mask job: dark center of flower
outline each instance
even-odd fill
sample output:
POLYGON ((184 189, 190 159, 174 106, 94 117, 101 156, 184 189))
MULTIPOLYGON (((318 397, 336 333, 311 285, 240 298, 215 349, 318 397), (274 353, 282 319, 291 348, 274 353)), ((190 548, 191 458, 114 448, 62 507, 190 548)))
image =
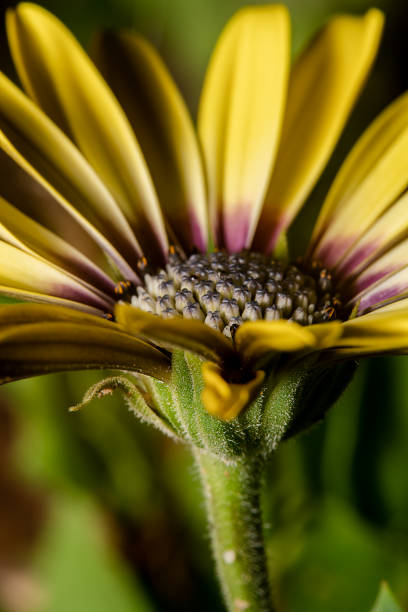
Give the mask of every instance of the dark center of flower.
POLYGON ((137 308, 164 317, 182 317, 200 320, 232 338, 237 328, 245 321, 287 319, 303 325, 310 325, 341 317, 341 303, 332 286, 332 278, 329 271, 315 262, 309 267, 302 263, 287 264, 256 252, 243 251, 233 254, 218 251, 208 254, 193 254, 185 261, 175 251, 170 254, 167 266, 153 274, 145 273, 143 287, 134 287, 127 281, 117 286, 118 299, 127 299, 137 308))

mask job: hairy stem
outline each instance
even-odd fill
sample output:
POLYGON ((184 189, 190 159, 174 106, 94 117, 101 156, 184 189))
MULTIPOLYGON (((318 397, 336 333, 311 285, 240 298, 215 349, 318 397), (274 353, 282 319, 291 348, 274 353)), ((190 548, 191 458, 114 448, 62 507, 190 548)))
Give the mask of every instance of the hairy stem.
POLYGON ((272 604, 267 571, 267 565, 263 538, 260 502, 260 488, 262 469, 261 459, 246 457, 232 465, 227 465, 219 459, 196 449, 194 453, 199 468, 205 495, 212 541, 213 552, 224 597, 229 612, 273 612, 274 608, 272 604))

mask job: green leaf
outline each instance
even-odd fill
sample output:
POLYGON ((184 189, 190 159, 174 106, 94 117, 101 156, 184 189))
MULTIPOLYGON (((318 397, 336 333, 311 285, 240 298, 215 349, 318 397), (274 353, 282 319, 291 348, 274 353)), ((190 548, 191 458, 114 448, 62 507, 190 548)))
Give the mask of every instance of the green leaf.
POLYGON ((386 582, 382 582, 378 596, 370 612, 403 612, 402 608, 397 603, 386 582))

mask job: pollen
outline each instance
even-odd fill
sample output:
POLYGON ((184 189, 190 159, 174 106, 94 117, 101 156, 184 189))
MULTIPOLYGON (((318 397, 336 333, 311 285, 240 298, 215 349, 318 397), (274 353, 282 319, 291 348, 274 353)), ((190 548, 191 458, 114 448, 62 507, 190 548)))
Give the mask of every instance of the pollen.
MULTIPOLYGON (((285 319, 303 325, 310 325, 343 317, 340 295, 334 290, 331 272, 315 261, 308 267, 301 262, 287 264, 259 253, 246 251, 231 254, 221 251, 206 254, 196 253, 184 260, 175 249, 169 251, 168 263, 165 269, 161 269, 152 274, 150 270, 143 275, 144 285, 137 287, 125 280, 117 286, 116 294, 118 299, 127 301, 137 308, 164 318, 181 317, 200 320, 231 338, 242 323, 246 321, 285 319)), ((148 270, 147 261, 139 268, 148 270)))

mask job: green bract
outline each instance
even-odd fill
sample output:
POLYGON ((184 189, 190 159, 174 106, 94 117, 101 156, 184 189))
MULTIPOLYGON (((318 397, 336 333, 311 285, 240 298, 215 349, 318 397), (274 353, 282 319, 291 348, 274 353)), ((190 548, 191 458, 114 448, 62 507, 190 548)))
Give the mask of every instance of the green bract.
POLYGON ((119 389, 123 393, 128 405, 142 421, 146 421, 168 435, 218 457, 228 463, 243 457, 256 456, 265 461, 281 441, 301 432, 316 423, 336 400, 348 384, 357 366, 354 362, 331 365, 313 363, 311 359, 299 364, 299 368, 273 370, 266 376, 260 389, 248 406, 237 418, 227 422, 209 414, 201 399, 204 383, 202 373, 202 358, 191 353, 178 350, 173 353, 170 382, 164 382, 147 376, 117 377, 108 378, 91 388, 80 403, 73 409, 80 409, 93 400, 119 389))

